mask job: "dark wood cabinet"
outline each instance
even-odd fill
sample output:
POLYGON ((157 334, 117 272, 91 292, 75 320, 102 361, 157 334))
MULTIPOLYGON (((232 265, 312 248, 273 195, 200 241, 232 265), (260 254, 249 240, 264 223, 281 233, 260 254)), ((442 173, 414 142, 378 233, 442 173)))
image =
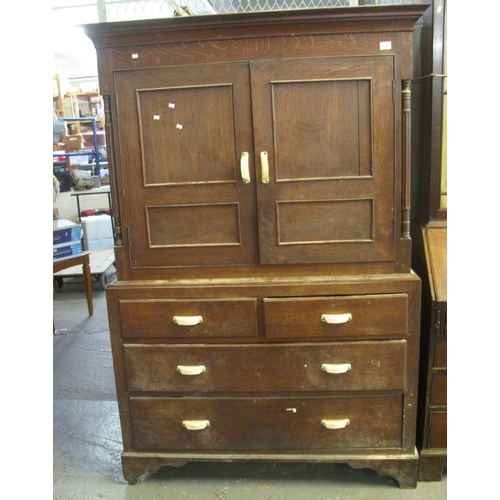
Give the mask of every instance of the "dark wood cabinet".
POLYGON ((440 480, 447 463, 447 250, 447 191, 446 187, 447 169, 446 152, 447 148, 446 115, 446 36, 447 0, 435 0, 416 26, 414 56, 420 61, 416 68, 416 77, 412 85, 414 97, 413 102, 415 122, 413 126, 414 164, 414 204, 414 219, 412 224, 413 250, 413 267, 422 280, 421 356, 420 367, 418 427, 418 448, 420 456, 419 480, 426 481, 440 480))
POLYGON ((427 6, 404 6, 328 9, 86 25, 85 30, 97 48, 101 92, 104 96, 115 226, 118 281, 107 288, 108 309, 124 447, 122 459, 125 478, 131 483, 162 466, 209 460, 245 460, 345 462, 355 467, 369 467, 395 478, 402 487, 416 487, 418 460, 415 444, 420 308, 420 279, 411 271, 410 206, 410 118, 413 27, 427 6))
POLYGON ((420 456, 419 473, 419 480, 426 481, 441 480, 443 471, 447 464, 447 227, 421 226, 421 239, 415 238, 416 249, 424 258, 415 257, 415 269, 422 278, 422 324, 421 341, 418 425, 417 441, 420 456))

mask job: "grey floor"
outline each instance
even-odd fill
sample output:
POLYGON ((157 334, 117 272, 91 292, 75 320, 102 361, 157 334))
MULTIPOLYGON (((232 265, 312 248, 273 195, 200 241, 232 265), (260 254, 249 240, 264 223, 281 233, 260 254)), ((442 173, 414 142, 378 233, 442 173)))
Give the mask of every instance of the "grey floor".
MULTIPOLYGON (((447 498, 447 476, 441 482, 422 482, 413 490, 401 490, 393 478, 381 476, 369 469, 356 470, 341 464, 207 463, 191 463, 179 468, 162 468, 157 474, 143 477, 138 485, 129 485, 123 480, 120 458, 122 444, 114 381, 105 296, 96 280, 93 284, 94 316, 88 316, 83 282, 75 278, 65 279, 61 294, 53 291, 53 312, 56 331, 53 352, 53 500, 145 499, 152 500, 303 500, 443 500, 447 498)), ((116 276, 111 272, 110 281, 116 276)))

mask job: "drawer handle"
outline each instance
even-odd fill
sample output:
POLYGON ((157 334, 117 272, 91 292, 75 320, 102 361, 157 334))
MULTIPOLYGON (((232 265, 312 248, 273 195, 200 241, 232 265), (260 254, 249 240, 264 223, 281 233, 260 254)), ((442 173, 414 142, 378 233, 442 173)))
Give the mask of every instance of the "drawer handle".
POLYGON ((185 429, 190 430, 202 430, 209 427, 211 425, 210 424, 209 420, 183 420, 182 425, 185 429))
POLYGON ((329 324, 339 324, 346 323, 352 320, 352 314, 350 313, 346 313, 344 314, 323 314, 321 317, 321 321, 326 323, 329 324))
POLYGON ((192 366, 178 365, 177 368, 177 372, 181 373, 183 375, 191 376, 198 375, 202 373, 206 372, 206 367, 203 365, 196 366, 192 366))
POLYGON ((325 363, 321 365, 321 370, 326 372, 330 374, 337 374, 346 373, 346 372, 351 370, 351 364, 347 363, 341 364, 327 364, 325 363))
POLYGON ((173 318, 173 322, 181 326, 193 326, 199 324, 203 322, 203 320, 202 316, 174 316, 173 318))
POLYGON ((241 153, 240 162, 240 166, 242 179, 244 184, 247 184, 251 182, 249 168, 249 156, 248 152, 243 152, 241 153))
POLYGON ((261 167, 262 183, 266 184, 269 183, 269 170, 268 155, 267 151, 263 151, 260 153, 261 167))
POLYGON ((328 429, 340 429, 344 428, 349 425, 350 425, 350 420, 348 419, 343 419, 329 420, 325 419, 321 421, 321 425, 327 428, 328 429))

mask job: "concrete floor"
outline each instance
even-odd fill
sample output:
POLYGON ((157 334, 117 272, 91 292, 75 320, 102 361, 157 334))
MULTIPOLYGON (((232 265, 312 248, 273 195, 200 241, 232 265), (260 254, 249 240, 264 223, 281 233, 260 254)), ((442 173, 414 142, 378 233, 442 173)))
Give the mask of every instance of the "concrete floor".
POLYGON ((96 280, 93 284, 94 315, 89 318, 82 280, 66 279, 61 293, 53 293, 53 314, 57 333, 53 338, 53 500, 90 500, 112 499, 135 500, 346 500, 445 500, 447 496, 447 476, 442 481, 419 483, 415 490, 401 490, 393 478, 381 476, 369 469, 356 470, 341 464, 208 463, 191 463, 179 468, 162 468, 157 474, 143 477, 138 485, 129 486, 123 479, 120 458, 122 443, 114 381, 105 296, 96 280))

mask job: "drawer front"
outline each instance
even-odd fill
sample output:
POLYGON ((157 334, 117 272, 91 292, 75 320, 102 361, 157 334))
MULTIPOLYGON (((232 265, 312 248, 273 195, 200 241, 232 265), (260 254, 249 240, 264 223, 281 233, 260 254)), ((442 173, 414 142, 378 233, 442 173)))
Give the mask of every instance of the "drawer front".
POLYGON ((447 340, 437 340, 435 344, 434 357, 434 368, 447 368, 447 340))
POLYGON ((315 337, 322 339, 326 338, 347 337, 369 338, 379 336, 396 338, 405 336, 407 332, 407 325, 408 307, 406 294, 397 294, 393 295, 377 295, 365 296, 298 298, 270 298, 264 300, 265 324, 265 333, 267 338, 282 338, 315 337))
POLYGON ((432 412, 432 410, 430 414, 429 427, 429 448, 447 448, 447 412, 432 412))
POLYGON ((447 405, 447 373, 436 373, 434 372, 432 376, 431 392, 430 405, 447 405))
POLYGON ((125 345, 125 361, 129 391, 198 392, 252 392, 384 390, 403 390, 405 386, 405 362, 406 340, 391 341, 312 344, 292 344, 232 346, 191 346, 125 345))
POLYGON ((120 300, 119 305, 121 320, 122 334, 124 338, 174 338, 178 339, 203 338, 257 337, 257 300, 253 298, 236 298, 234 299, 164 300, 120 300))
POLYGON ((155 450, 277 450, 321 450, 402 447, 402 396, 373 396, 369 397, 301 398, 177 398, 167 399, 131 398, 130 405, 135 448, 155 450))

